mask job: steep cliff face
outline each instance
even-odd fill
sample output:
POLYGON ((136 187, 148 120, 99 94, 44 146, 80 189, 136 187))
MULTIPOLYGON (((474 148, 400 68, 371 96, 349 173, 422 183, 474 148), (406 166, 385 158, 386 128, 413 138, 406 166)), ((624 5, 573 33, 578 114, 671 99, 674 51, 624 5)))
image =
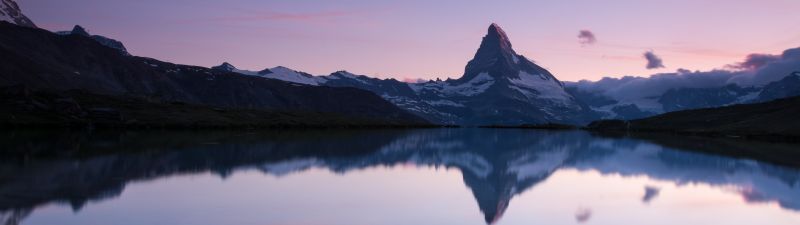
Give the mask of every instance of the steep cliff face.
POLYGON ((0 21, 4 21, 21 26, 30 27, 36 27, 36 25, 27 17, 23 14, 17 3, 12 0, 0 0, 0 21))

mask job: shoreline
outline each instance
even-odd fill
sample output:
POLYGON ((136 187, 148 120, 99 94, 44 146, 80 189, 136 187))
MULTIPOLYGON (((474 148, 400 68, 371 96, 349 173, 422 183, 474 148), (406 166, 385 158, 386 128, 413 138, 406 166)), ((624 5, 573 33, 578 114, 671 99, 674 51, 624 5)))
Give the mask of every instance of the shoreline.
POLYGON ((652 134, 670 135, 690 138, 694 137, 715 138, 720 139, 757 141, 768 142, 800 143, 800 136, 773 134, 742 133, 730 132, 702 131, 667 130, 657 129, 647 129, 623 130, 605 129, 583 128, 580 130, 584 130, 588 132, 602 134, 626 134, 626 136, 632 136, 652 134))

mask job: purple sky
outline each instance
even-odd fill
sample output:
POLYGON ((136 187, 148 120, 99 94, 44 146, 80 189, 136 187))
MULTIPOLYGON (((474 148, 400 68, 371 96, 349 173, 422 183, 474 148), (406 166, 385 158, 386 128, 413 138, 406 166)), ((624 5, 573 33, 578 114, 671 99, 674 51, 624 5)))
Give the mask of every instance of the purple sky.
POLYGON ((604 76, 645 75, 660 72, 671 72, 681 68, 693 70, 706 70, 741 61, 750 53, 764 53, 777 54, 786 49, 800 46, 800 0, 681 0, 659 1, 628 0, 610 1, 585 0, 519 1, 475 1, 453 0, 427 1, 408 0, 404 1, 351 0, 335 1, 203 0, 18 0, 25 14, 41 27, 51 30, 68 30, 75 24, 81 24, 92 33, 108 36, 122 41, 132 54, 178 63, 214 67, 225 60, 243 69, 257 70, 280 65, 315 74, 326 74, 339 70, 385 78, 459 78, 467 62, 473 55, 490 23, 497 22, 510 37, 516 51, 534 60, 563 80, 598 79, 604 76), (643 54, 650 50, 664 61, 665 68, 648 70, 643 54), (578 38, 580 30, 591 31, 597 40, 594 44, 583 42, 578 38))

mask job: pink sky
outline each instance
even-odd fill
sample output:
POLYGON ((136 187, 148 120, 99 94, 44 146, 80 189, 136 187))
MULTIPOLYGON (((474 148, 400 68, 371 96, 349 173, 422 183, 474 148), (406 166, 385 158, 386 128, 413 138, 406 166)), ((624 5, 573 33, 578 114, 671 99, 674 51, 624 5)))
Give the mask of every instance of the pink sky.
POLYGON ((461 1, 453 0, 431 1, 313 1, 217 0, 69 0, 19 0, 24 12, 41 27, 52 30, 66 30, 79 23, 93 33, 107 36, 123 41, 132 54, 183 64, 213 66, 227 61, 243 69, 258 70, 279 65, 319 75, 341 70, 383 78, 459 78, 467 62, 473 55, 490 23, 497 22, 508 33, 516 51, 532 59, 555 74, 560 80, 573 81, 583 79, 595 80, 605 76, 646 75, 680 69, 708 70, 743 60, 750 53, 779 54, 782 50, 800 46, 800 1, 790 0, 739 1, 735 0, 683 0, 661 1, 624 0, 606 1, 461 1), (652 51, 663 59, 666 68, 648 70, 642 53, 652 51), (583 46, 577 37, 580 30, 589 30, 597 37, 597 43, 583 46))

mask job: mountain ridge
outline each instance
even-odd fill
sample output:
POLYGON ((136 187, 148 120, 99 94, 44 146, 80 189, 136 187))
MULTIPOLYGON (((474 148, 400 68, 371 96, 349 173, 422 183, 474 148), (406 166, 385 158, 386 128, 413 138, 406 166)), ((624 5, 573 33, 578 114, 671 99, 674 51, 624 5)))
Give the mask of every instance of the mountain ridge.
POLYGON ((563 123, 581 125, 588 123, 598 117, 585 103, 580 102, 571 94, 566 91, 563 83, 548 71, 515 52, 507 34, 498 24, 492 23, 488 28, 475 55, 466 65, 462 76, 457 79, 439 80, 413 84, 398 81, 394 79, 381 79, 340 71, 322 76, 316 76, 288 69, 294 73, 259 73, 252 71, 237 71, 241 74, 253 75, 310 85, 345 87, 353 87, 371 91, 396 105, 428 120, 444 124, 466 125, 471 126, 502 125, 511 126, 529 124, 563 123))
POLYGON ((104 45, 89 37, 78 35, 58 35, 42 29, 24 27, 0 21, 0 87, 24 86, 32 90, 65 91, 80 90, 100 95, 143 99, 149 102, 164 103, 172 102, 232 109, 331 113, 368 119, 427 124, 424 120, 399 108, 370 92, 354 88, 321 87, 296 84, 278 80, 258 78, 200 67, 174 64, 143 57, 124 55, 118 50, 104 45))
POLYGON ((125 55, 130 56, 130 54, 125 47, 123 43, 114 39, 99 35, 91 35, 86 29, 79 25, 75 25, 71 31, 60 31, 54 33, 61 35, 75 35, 87 37, 92 39, 105 46, 118 50, 125 55))

